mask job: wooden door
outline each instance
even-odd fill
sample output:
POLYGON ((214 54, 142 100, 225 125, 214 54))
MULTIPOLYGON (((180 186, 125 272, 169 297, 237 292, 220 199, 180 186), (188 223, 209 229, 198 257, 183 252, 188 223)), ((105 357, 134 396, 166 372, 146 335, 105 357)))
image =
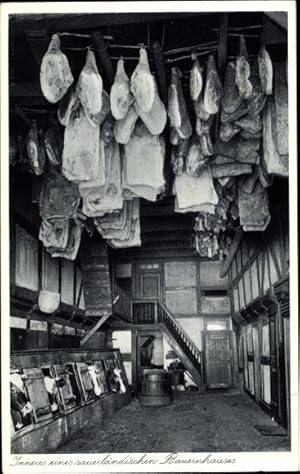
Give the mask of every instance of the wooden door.
POLYGON ((207 388, 228 388, 232 386, 232 368, 231 357, 230 336, 230 332, 220 331, 215 332, 211 331, 204 334, 205 367, 206 382, 207 388))
POLYGON ((161 298, 161 276, 160 272, 154 272, 147 271, 139 273, 139 280, 138 284, 139 294, 139 298, 144 299, 154 299, 156 300, 161 298))

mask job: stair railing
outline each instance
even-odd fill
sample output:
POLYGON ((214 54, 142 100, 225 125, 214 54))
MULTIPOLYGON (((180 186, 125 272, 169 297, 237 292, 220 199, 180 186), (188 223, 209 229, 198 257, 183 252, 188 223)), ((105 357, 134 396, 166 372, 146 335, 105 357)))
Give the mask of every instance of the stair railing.
POLYGON ((202 363, 202 354, 200 350, 196 347, 194 343, 179 324, 162 302, 158 301, 158 320, 159 324, 164 324, 179 345, 183 351, 189 358, 195 367, 201 375, 202 363))
POLYGON ((141 300, 132 300, 132 323, 139 325, 149 325, 156 326, 161 325, 165 327, 177 343, 182 351, 189 359, 200 375, 202 375, 202 352, 196 347, 194 343, 179 324, 174 317, 161 301, 153 300, 141 300))

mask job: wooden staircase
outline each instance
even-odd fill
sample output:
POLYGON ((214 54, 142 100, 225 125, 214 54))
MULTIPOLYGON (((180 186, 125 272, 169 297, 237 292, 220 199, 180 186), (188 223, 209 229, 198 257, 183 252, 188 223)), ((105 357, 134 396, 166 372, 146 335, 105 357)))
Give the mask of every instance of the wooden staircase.
POLYGON ((202 353, 196 346, 180 325, 176 319, 164 305, 161 301, 152 300, 150 301, 137 301, 133 302, 133 325, 140 326, 150 325, 154 328, 159 329, 165 337, 168 343, 178 356, 192 377, 199 389, 203 389, 203 366, 202 353))

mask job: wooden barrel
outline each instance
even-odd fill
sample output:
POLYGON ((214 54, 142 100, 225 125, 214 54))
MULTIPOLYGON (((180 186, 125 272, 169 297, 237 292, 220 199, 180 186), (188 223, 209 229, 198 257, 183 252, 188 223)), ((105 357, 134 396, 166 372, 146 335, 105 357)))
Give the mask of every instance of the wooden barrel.
POLYGON ((142 405, 149 406, 165 406, 171 403, 170 387, 169 382, 168 373, 162 369, 149 369, 144 371, 141 384, 141 392, 139 395, 139 400, 142 405))

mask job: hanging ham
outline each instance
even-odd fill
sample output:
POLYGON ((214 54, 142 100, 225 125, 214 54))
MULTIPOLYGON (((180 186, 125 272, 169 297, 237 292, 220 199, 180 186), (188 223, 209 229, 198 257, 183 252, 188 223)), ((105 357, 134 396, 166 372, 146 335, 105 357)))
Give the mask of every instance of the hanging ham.
POLYGON ((80 201, 80 197, 77 184, 68 182, 55 168, 47 171, 44 175, 39 201, 39 212, 42 219, 48 220, 54 218, 73 218, 77 216, 77 212, 80 201))
POLYGON ((270 215, 269 208, 268 195, 266 191, 258 181, 256 185, 251 194, 247 193, 243 188, 242 182, 240 184, 238 190, 238 202, 240 223, 245 231, 264 231, 269 223, 270 221, 270 215))
POLYGON ((62 161, 63 143, 61 131, 60 127, 57 123, 53 123, 53 125, 48 129, 46 131, 44 135, 44 145, 47 157, 49 161, 52 166, 57 166, 61 165, 62 161))
POLYGON ((57 116, 59 121, 61 125, 66 126, 69 124, 70 120, 74 115, 78 109, 80 102, 76 93, 74 84, 72 84, 66 94, 60 102, 57 111, 57 116))
POLYGON ((110 95, 111 108, 112 114, 116 120, 122 120, 127 115, 130 106, 132 102, 130 90, 130 81, 125 71, 123 58, 118 59, 116 74, 113 84, 111 88, 110 95))
POLYGON ((236 134, 240 132, 241 128, 238 126, 237 122, 235 123, 221 123, 220 128, 220 140, 224 142, 229 142, 236 134))
POLYGON ((81 240, 82 230, 83 229, 82 225, 79 225, 74 223, 70 223, 70 227, 68 241, 66 248, 62 250, 50 247, 45 250, 50 253, 52 257, 62 258, 73 261, 76 259, 78 252, 81 240))
POLYGON ((181 80, 182 74, 179 68, 173 67, 171 70, 171 82, 169 88, 168 113, 169 119, 170 117, 171 126, 175 128, 179 136, 184 139, 190 138, 192 135, 192 128, 189 116, 187 109, 185 100, 182 89, 181 80))
POLYGON ((87 110, 85 110, 86 116, 90 124, 95 127, 99 127, 105 120, 109 114, 111 110, 110 103, 110 98, 107 92, 103 90, 102 91, 102 104, 100 112, 96 114, 89 113, 87 110))
POLYGON ((207 67, 206 80, 204 94, 204 108, 207 113, 212 114, 216 114, 219 110, 222 93, 222 88, 220 80, 218 74, 214 58, 211 54, 208 59, 207 67))
POLYGON ((139 61, 131 77, 131 81, 130 85, 131 91, 138 105, 139 109, 143 112, 150 112, 153 105, 155 94, 155 83, 154 78, 150 70, 147 53, 145 48, 141 48, 139 52, 139 61))
POLYGON ((47 51, 43 57, 40 72, 40 79, 41 89, 44 96, 50 103, 57 103, 63 97, 74 80, 67 58, 62 52, 60 48, 60 40, 58 35, 54 34, 52 37, 47 51))
POLYGON ((272 62, 270 56, 268 52, 263 45, 260 50, 258 55, 258 59, 259 75, 263 92, 267 95, 271 95, 273 91, 273 67, 272 62))
POLYGON ((240 52, 237 58, 236 63, 236 69, 235 82, 238 88, 241 97, 245 99, 249 98, 252 93, 252 85, 249 79, 250 75, 250 66, 248 60, 248 56, 245 39, 244 35, 240 35, 240 52))
POLYGON ((163 172, 165 156, 165 145, 162 137, 151 135, 145 126, 139 121, 136 125, 134 133, 130 141, 124 148, 123 175, 123 188, 128 190, 140 197, 154 201, 164 186, 165 182, 163 172))
POLYGON ((262 122, 260 116, 251 117, 250 115, 245 115, 245 116, 235 121, 235 125, 246 131, 250 133, 255 134, 261 131, 262 129, 262 122))
POLYGON ((121 181, 121 171, 119 147, 117 143, 114 140, 107 145, 100 141, 100 149, 105 158, 105 181, 98 184, 98 180, 80 183, 79 188, 80 193, 83 199, 83 213, 89 217, 98 217, 122 208, 123 204, 121 181))
POLYGON ((43 174, 45 166, 45 162, 46 160, 44 146, 42 140, 39 136, 39 134, 36 123, 34 122, 32 127, 27 134, 26 143, 27 154, 29 161, 31 169, 36 176, 39 176, 43 174))
POLYGON ((205 110, 204 103, 203 94, 201 94, 196 102, 194 102, 194 106, 196 117, 202 121, 208 121, 210 117, 210 113, 205 110))
POLYGON ((200 66, 198 59, 196 58, 193 64, 193 66, 190 73, 189 83, 190 87, 190 94, 193 101, 197 101, 201 93, 203 85, 203 75, 202 77, 203 72, 202 68, 200 66))
POLYGON ((51 219, 49 220, 43 220, 40 226, 39 233, 39 240, 41 240, 45 248, 51 247, 63 250, 66 248, 68 242, 69 232, 69 219, 51 219))
POLYGON ((275 104, 271 98, 269 98, 263 112, 263 164, 266 170, 269 174, 273 174, 288 177, 288 155, 280 155, 278 149, 277 137, 276 120, 275 104))
POLYGON ((243 96, 239 92, 236 82, 236 66, 233 62, 229 62, 226 68, 224 83, 224 87, 223 94, 221 101, 222 110, 226 112, 227 114, 231 114, 235 112, 241 105, 243 100, 243 96))
POLYGON ((133 105, 131 105, 125 117, 120 120, 116 120, 114 127, 114 135, 117 142, 121 144, 127 144, 132 136, 137 119, 138 119, 138 115, 133 105))
POLYGON ((64 176, 71 181, 79 181, 92 180, 97 178, 99 169, 99 127, 97 128, 91 126, 82 107, 80 107, 78 113, 65 129, 64 138, 64 146, 62 160, 62 168, 64 176))
POLYGON ((86 58, 86 62, 79 76, 78 81, 76 87, 76 93, 85 111, 88 115, 93 114, 97 114, 101 111, 102 103, 102 87, 103 89, 102 79, 98 71, 94 52, 88 49, 86 58))
POLYGON ((185 172, 179 176, 176 176, 174 185, 174 189, 176 197, 175 202, 175 212, 182 212, 180 213, 192 212, 209 211, 213 213, 218 202, 218 196, 215 190, 209 166, 204 166, 198 176, 192 176, 185 172))
POLYGON ((207 157, 202 154, 201 150, 201 146, 200 146, 198 137, 194 137, 189 148, 186 159, 186 171, 189 175, 194 176, 198 176, 201 172, 201 170, 206 163, 207 161, 207 157))
POLYGON ((149 112, 143 111, 139 106, 138 101, 134 102, 134 106, 137 113, 140 118, 149 131, 153 135, 158 135, 162 133, 166 125, 167 119, 167 113, 164 105, 160 99, 156 82, 153 78, 154 82, 154 100, 151 108, 149 112))

